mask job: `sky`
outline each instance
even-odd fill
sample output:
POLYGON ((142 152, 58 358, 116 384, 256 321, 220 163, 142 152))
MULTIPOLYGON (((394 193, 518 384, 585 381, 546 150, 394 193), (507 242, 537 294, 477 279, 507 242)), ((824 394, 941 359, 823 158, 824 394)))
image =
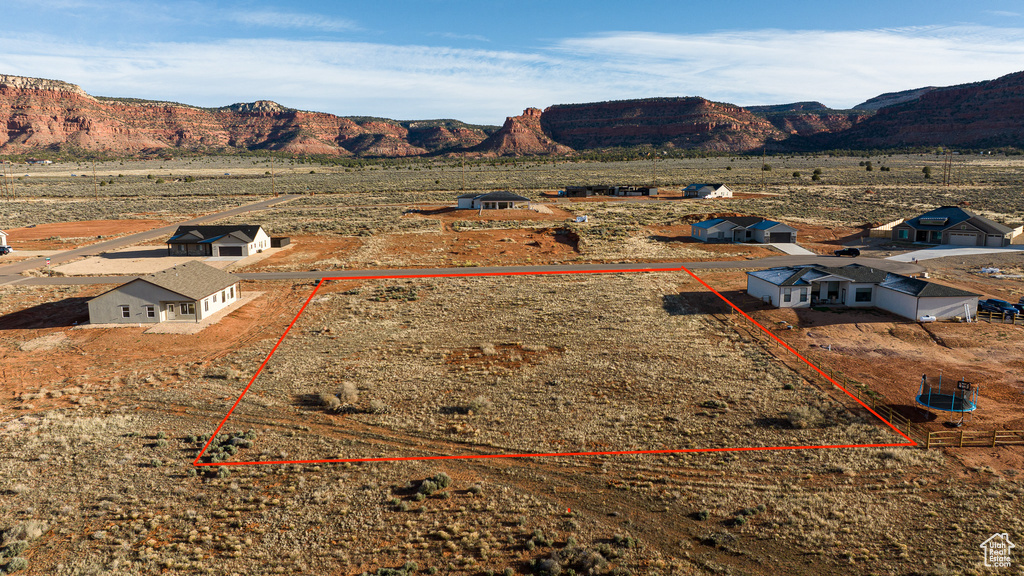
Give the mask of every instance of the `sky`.
POLYGON ((211 107, 269 99, 285 106, 346 116, 377 116, 402 120, 448 118, 481 124, 499 124, 528 107, 652 97, 697 96, 744 106, 814 100, 836 109, 849 108, 881 93, 986 80, 1024 70, 1024 0, 976 1, 861 0, 857 2, 711 0, 635 1, 377 0, 373 2, 242 0, 237 1, 65 0, 4 0, 4 25, 0 37, 0 73, 74 82, 91 95, 143 98, 211 107))

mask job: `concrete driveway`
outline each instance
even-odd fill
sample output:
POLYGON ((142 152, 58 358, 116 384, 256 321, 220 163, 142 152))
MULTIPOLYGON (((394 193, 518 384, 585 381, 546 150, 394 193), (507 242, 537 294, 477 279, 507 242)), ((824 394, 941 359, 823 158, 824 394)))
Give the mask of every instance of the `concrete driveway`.
POLYGON ((1013 246, 998 248, 974 247, 970 247, 950 245, 941 245, 933 247, 919 250, 898 255, 886 258, 888 260, 903 262, 909 262, 925 260, 950 256, 965 256, 981 254, 1008 253, 1024 252, 1024 246, 1013 246))

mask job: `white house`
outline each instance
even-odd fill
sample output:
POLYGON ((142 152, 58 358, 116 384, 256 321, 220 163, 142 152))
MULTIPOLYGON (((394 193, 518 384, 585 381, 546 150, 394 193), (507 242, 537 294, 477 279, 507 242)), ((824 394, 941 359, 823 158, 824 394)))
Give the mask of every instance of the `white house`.
POLYGON ((747 273, 747 294, 777 307, 801 307, 839 305, 851 307, 875 307, 897 315, 916 320, 924 316, 933 316, 938 319, 965 315, 965 306, 972 316, 976 313, 979 295, 966 291, 857 264, 841 267, 830 267, 819 265, 774 268, 747 273))
POLYGON ((91 299, 88 303, 90 324, 121 324, 156 323, 168 321, 199 322, 241 298, 238 277, 197 261, 191 261, 162 271, 138 278, 91 299))
POLYGON ((689 185, 683 189, 683 198, 731 198, 734 194, 725 184, 719 183, 714 184, 700 183, 695 183, 689 185))
POLYGON ((691 235, 694 239, 704 242, 747 242, 770 243, 796 243, 797 229, 784 224, 758 217, 726 217, 706 220, 691 225, 691 235))
POLYGON ((0 230, 0 246, 7 246, 7 240, 8 236, 7 233, 2 230, 0 230))
POLYGON ((271 247, 271 238, 259 225, 218 225, 216 226, 180 226, 168 241, 168 255, 180 256, 245 257, 271 247))
POLYGON ((530 200, 528 198, 505 191, 495 191, 490 193, 480 194, 466 194, 462 195, 457 198, 457 207, 460 209, 474 209, 478 210, 501 209, 512 209, 516 208, 529 207, 530 200))

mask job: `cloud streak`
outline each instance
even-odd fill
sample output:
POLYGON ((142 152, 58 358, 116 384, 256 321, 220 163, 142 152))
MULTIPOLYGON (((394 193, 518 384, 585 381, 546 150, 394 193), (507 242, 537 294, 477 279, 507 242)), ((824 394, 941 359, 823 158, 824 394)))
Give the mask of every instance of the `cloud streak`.
POLYGON ((295 29, 308 29, 333 32, 355 31, 361 29, 356 23, 350 20, 333 18, 313 14, 291 13, 275 11, 240 11, 231 13, 226 19, 248 26, 295 29))
MULTIPOLYGON (((949 27, 836 32, 763 30, 677 35, 636 32, 616 32, 564 40, 529 51, 505 51, 333 41, 243 39, 208 42, 148 43, 108 46, 71 42, 51 37, 0 38, 0 73, 53 78, 77 83, 92 94, 172 100, 203 106, 217 106, 268 98, 292 107, 349 115, 373 115, 404 119, 452 117, 471 122, 495 124, 529 106, 689 94, 742 105, 818 100, 834 108, 848 107, 878 94, 930 85, 947 85, 988 79, 1024 69, 1024 28, 949 27)), ((326 30, 346 22, 318 22, 299 17, 277 24, 326 30)))

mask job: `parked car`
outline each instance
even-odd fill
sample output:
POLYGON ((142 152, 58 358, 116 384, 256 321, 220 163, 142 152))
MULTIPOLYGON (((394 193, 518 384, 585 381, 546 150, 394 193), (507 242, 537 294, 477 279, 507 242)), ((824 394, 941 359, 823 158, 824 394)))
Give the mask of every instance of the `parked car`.
POLYGON ((1017 315, 1022 312, 1015 306, 1006 301, 998 299, 987 299, 979 301, 978 308, 979 310, 999 313, 1017 315))
POLYGON ((0 256, 8 254, 12 252, 12 248, 9 246, 0 246, 0 256))
POLYGON ((838 250, 834 251, 834 255, 839 257, 846 256, 857 257, 861 255, 859 249, 850 247, 852 248, 845 248, 838 250))

